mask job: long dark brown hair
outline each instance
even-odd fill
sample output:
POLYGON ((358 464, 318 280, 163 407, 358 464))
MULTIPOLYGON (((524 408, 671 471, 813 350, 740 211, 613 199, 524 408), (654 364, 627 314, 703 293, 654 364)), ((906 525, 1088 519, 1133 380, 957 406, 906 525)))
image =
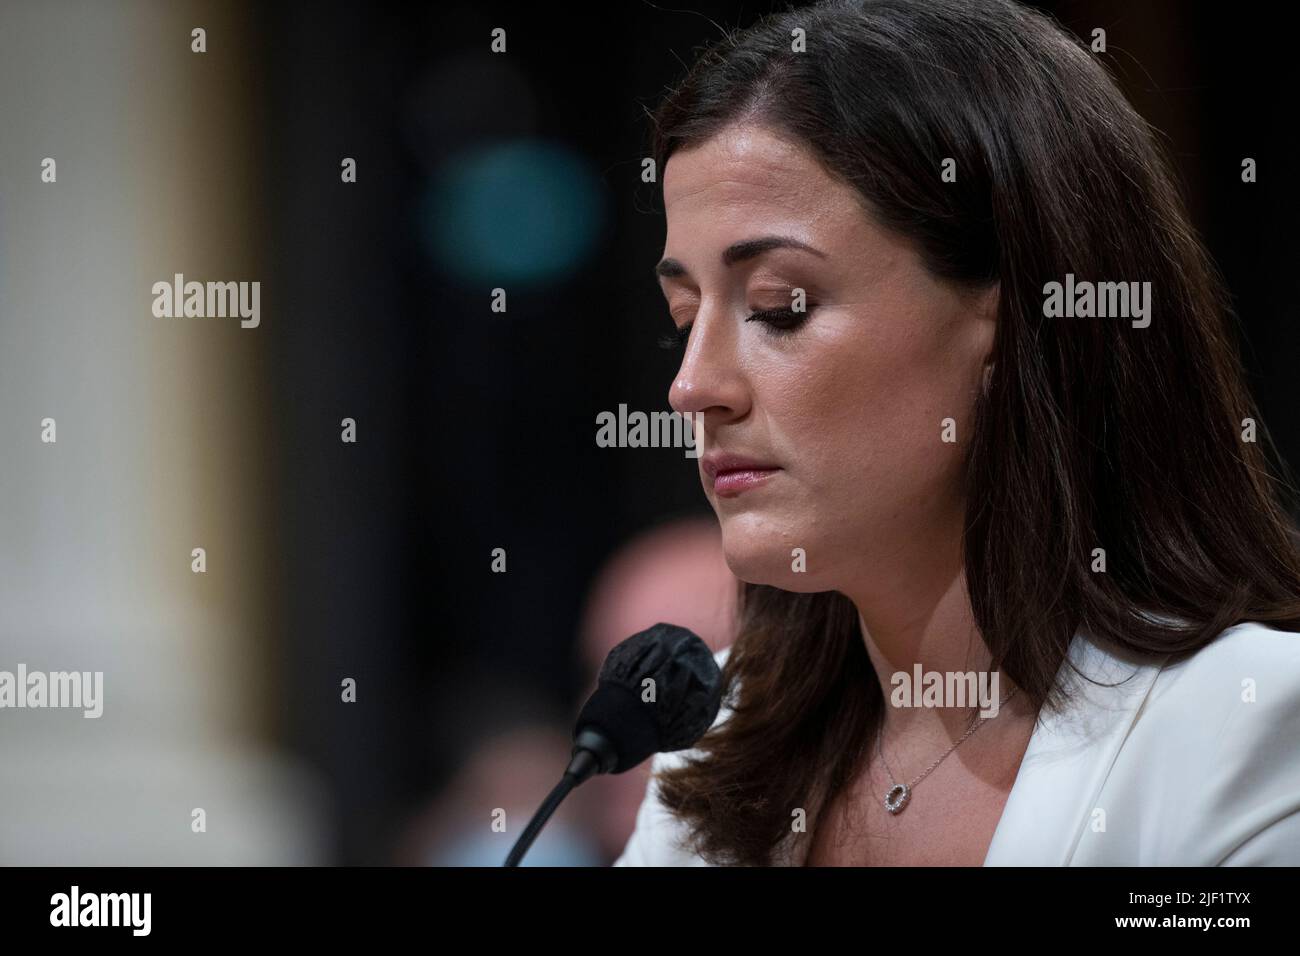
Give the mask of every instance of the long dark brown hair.
MULTIPOLYGON (((1036 708, 1058 709, 1068 702, 1054 681, 1076 631, 1142 657, 1182 659, 1244 620, 1300 631, 1300 564, 1292 517, 1294 487, 1245 386, 1233 325, 1236 320, 1222 278, 1194 232, 1155 135, 1096 57, 1049 17, 1006 0, 837 0, 773 15, 711 44, 654 114, 653 154, 661 171, 675 149, 699 144, 732 123, 758 123, 811 150, 830 173, 855 186, 874 222, 912 240, 933 275, 973 289, 1001 283, 990 387, 977 402, 965 476, 964 565, 974 619, 993 659, 1036 708), (1151 322, 1143 329, 1122 318, 1044 318, 1044 285, 1069 273, 1081 281, 1151 281, 1151 322), (956 160, 956 182, 939 175, 945 158, 956 160), (1094 548, 1105 549, 1105 573, 1093 571, 1094 548), (796 29, 804 30, 806 52, 791 51, 796 29), (1255 441, 1243 439, 1246 418, 1255 421, 1255 441)), ((696 851, 715 864, 765 865, 791 828, 791 809, 836 795, 863 767, 885 703, 851 602, 841 592, 800 593, 743 583, 737 636, 723 672, 733 715, 699 741, 702 757, 660 775, 660 799, 690 827, 696 851)))

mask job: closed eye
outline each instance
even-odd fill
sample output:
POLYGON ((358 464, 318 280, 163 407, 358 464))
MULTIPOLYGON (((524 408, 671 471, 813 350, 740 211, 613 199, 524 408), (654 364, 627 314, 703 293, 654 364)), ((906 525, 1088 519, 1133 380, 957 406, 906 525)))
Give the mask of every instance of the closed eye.
POLYGON ((663 334, 658 341, 659 348, 670 350, 684 348, 693 325, 693 321, 687 323, 680 328, 676 328, 671 332, 663 334))
MULTIPOLYGON (((809 308, 799 312, 791 308, 787 308, 757 311, 747 317, 745 321, 758 321, 764 323, 772 334, 783 335, 795 331, 808 317, 809 308)), ((658 342, 659 347, 666 350, 682 349, 687 341, 693 325, 692 321, 659 337, 658 342)))
POLYGON ((787 308, 759 311, 749 316, 745 321, 759 321, 764 323, 773 334, 782 335, 790 333, 799 327, 808 318, 808 311, 813 306, 809 305, 804 311, 796 311, 791 308, 787 308))

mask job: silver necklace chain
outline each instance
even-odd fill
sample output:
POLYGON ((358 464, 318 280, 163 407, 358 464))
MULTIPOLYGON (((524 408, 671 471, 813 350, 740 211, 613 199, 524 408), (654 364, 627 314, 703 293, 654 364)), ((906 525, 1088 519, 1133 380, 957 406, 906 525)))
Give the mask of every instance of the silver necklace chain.
MULTIPOLYGON (((910 783, 901 785, 897 782, 884 757, 882 746, 884 727, 883 719, 877 738, 877 752, 893 785, 887 793, 884 801, 886 809, 892 814, 898 814, 903 810, 910 800, 912 790, 951 753, 980 727, 989 717, 980 717, 945 753, 936 760, 923 772, 910 783)), ((1000 703, 999 708, 1007 702, 1020 688, 1015 688, 1000 703)))

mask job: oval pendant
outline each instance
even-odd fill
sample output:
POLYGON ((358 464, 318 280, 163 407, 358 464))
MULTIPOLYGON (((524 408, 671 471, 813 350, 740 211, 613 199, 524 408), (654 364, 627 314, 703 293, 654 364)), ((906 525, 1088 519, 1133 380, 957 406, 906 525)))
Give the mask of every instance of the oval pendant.
POLYGON ((892 814, 896 814, 902 811, 910 798, 910 790, 905 784, 897 784, 890 789, 885 798, 884 803, 887 810, 892 814))

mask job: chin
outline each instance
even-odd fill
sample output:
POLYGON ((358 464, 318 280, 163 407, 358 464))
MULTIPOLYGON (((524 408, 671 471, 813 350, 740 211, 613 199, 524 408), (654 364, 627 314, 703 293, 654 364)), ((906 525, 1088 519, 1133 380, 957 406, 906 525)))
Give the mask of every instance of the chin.
POLYGON ((738 515, 722 520, 722 548, 728 568, 736 578, 746 583, 769 586, 794 592, 816 592, 828 589, 827 585, 812 573, 813 556, 819 553, 818 545, 796 529, 780 526, 754 515, 738 515), (795 547, 803 547, 805 554, 803 563, 807 570, 797 572, 793 567, 795 556, 791 553, 795 547))

